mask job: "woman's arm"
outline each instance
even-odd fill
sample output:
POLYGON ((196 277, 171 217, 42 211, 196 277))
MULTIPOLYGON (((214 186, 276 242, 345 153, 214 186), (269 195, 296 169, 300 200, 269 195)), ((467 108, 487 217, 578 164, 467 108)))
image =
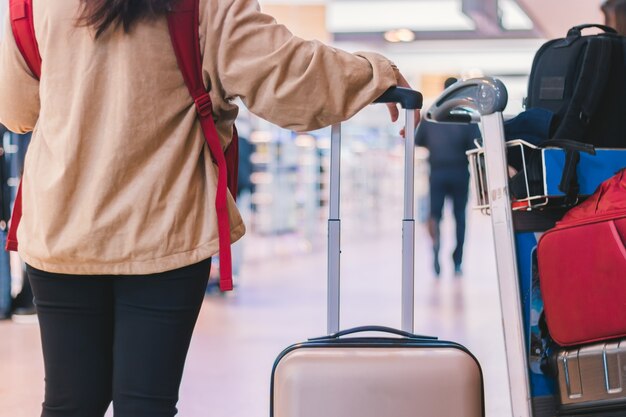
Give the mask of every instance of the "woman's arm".
POLYGON ((314 130, 349 118, 378 97, 390 87, 397 85, 401 76, 389 60, 375 53, 360 53, 352 54, 326 45, 318 41, 307 41, 293 35, 285 26, 277 24, 271 16, 261 13, 257 2, 252 0, 228 0, 211 3, 204 58, 204 68, 210 74, 215 71, 219 79, 218 87, 226 97, 240 97, 252 112, 267 120, 283 127, 298 131, 314 130))

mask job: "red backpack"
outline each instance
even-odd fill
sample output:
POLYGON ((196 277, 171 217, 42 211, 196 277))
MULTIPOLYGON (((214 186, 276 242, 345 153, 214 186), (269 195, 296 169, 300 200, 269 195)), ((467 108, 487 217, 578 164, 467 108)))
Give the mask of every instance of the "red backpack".
POLYGON ((626 167, 599 186, 595 193, 581 204, 571 209, 555 227, 544 234, 539 241, 537 252, 541 291, 544 303, 546 321, 552 338, 560 345, 567 346, 625 337, 626 333, 626 167))
MULTIPOLYGON (((216 201, 218 225, 220 262, 220 290, 225 291, 232 290, 232 272, 230 242, 230 229, 227 202, 227 189, 231 191, 232 197, 236 197, 238 161, 238 140, 236 128, 234 129, 232 141, 228 148, 223 152, 212 114, 212 102, 202 78, 202 61, 199 37, 199 0, 179 0, 174 8, 167 16, 170 35, 179 66, 190 94, 194 100, 202 130, 214 161, 218 166, 218 179, 216 201)), ((32 0, 10 0, 10 20, 16 44, 33 75, 39 79, 41 75, 41 59, 35 34, 33 18, 32 0)), ((21 189, 20 183, 14 206, 7 242, 7 250, 17 251, 17 230, 22 212, 21 189)))

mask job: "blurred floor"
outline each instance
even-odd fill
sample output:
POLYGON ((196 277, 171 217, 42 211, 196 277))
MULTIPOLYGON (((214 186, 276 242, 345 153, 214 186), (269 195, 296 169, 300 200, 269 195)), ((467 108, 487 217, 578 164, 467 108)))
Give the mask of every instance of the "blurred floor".
MULTIPOLYGON (((179 415, 183 417, 267 417, 269 408, 269 379, 274 359, 282 349, 295 342, 325 333, 325 311, 326 269, 323 232, 311 243, 295 235, 268 238, 251 234, 245 244, 245 264, 235 292, 225 296, 209 295, 202 310, 190 351, 181 390, 179 415)), ((475 353, 482 365, 485 379, 487 417, 510 416, 506 381, 504 349, 497 294, 495 269, 489 219, 473 212, 468 220, 468 235, 463 278, 452 277, 452 261, 445 262, 444 254, 452 252, 453 226, 450 221, 444 221, 443 272, 438 280, 432 276, 429 240, 423 227, 418 232, 416 271, 416 332, 459 341, 475 353)), ((370 217, 366 224, 353 212, 354 223, 344 222, 342 265, 342 328, 366 323, 399 326, 400 250, 400 223, 387 220, 391 216, 370 217)), ((0 417, 37 417, 43 394, 43 372, 37 325, 16 325, 7 320, 0 323, 0 417)))

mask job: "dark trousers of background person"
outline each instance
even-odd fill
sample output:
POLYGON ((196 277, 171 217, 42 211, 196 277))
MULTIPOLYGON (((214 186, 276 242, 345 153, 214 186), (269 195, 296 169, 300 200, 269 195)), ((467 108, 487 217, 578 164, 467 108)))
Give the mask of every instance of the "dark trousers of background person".
POLYGON ((6 129, 0 124, 0 320, 10 318, 12 305, 11 288, 11 280, 10 259, 9 254, 5 249, 11 208, 10 207, 12 197, 9 182, 10 175, 6 158, 6 152, 4 146, 6 129))
POLYGON ((431 235, 433 239, 434 267, 436 274, 440 273, 439 253, 441 245, 440 223, 443 215, 444 202, 448 196, 452 201, 456 227, 456 246, 452 256, 453 261, 456 273, 460 273, 463 255, 463 249, 465 237, 466 219, 466 209, 468 197, 469 177, 469 173, 467 168, 450 168, 448 169, 431 169, 430 178, 430 199, 431 235))
POLYGON ((11 295, 11 277, 9 253, 4 248, 7 236, 7 231, 0 228, 0 252, 0 320, 5 319, 10 317, 12 300, 11 295))
MULTIPOLYGON (((9 132, 8 137, 2 138, 7 142, 9 146, 4 153, 4 168, 3 195, 2 202, 6 205, 2 208, 5 213, 5 217, 10 217, 10 209, 13 205, 17 192, 17 186, 22 175, 26 154, 32 137, 31 133, 21 135, 9 132)), ((25 322, 31 322, 35 315, 32 291, 24 270, 20 267, 19 271, 12 270, 11 275, 17 276, 21 275, 23 278, 21 290, 11 302, 9 311, 9 315, 12 315, 14 321, 25 322)), ((11 285, 11 279, 8 277, 9 285, 11 285)))
POLYGON ((47 273, 28 266, 27 270, 33 289, 40 327, 45 369, 45 395, 42 417, 102 417, 112 401, 115 417, 172 417, 177 413, 176 404, 185 361, 192 334, 202 303, 210 269, 210 259, 194 265, 163 273, 139 276, 82 276, 47 273))

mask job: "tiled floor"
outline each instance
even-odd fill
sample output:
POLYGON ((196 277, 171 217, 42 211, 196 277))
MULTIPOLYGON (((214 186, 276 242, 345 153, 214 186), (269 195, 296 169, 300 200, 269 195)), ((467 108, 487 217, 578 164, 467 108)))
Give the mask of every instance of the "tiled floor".
MULTIPOLYGON (((292 343, 325 333, 325 302, 326 266, 322 231, 312 244, 294 235, 270 238, 251 235, 246 243, 246 262, 235 292, 226 296, 213 295, 206 298, 190 350, 181 391, 179 415, 185 417, 267 417, 269 408, 269 377, 274 359, 281 350, 292 343)), ((510 416, 506 383, 504 350, 489 219, 473 212, 469 219, 464 277, 457 279, 452 276, 450 264, 444 263, 442 277, 437 281, 430 271, 430 255, 428 238, 423 228, 418 232, 416 276, 416 332, 461 342, 474 352, 482 364, 485 380, 487 417, 510 416)), ((366 323, 399 326, 399 231, 400 225, 371 216, 365 224, 355 212, 355 222, 344 224, 342 267, 342 328, 366 323)), ((38 417, 43 391, 43 373, 37 326, 0 322, 0 417, 38 417)), ((446 221, 443 228, 448 242, 452 239, 452 224, 446 221)), ((451 253, 451 243, 444 244, 444 253, 451 253)))

